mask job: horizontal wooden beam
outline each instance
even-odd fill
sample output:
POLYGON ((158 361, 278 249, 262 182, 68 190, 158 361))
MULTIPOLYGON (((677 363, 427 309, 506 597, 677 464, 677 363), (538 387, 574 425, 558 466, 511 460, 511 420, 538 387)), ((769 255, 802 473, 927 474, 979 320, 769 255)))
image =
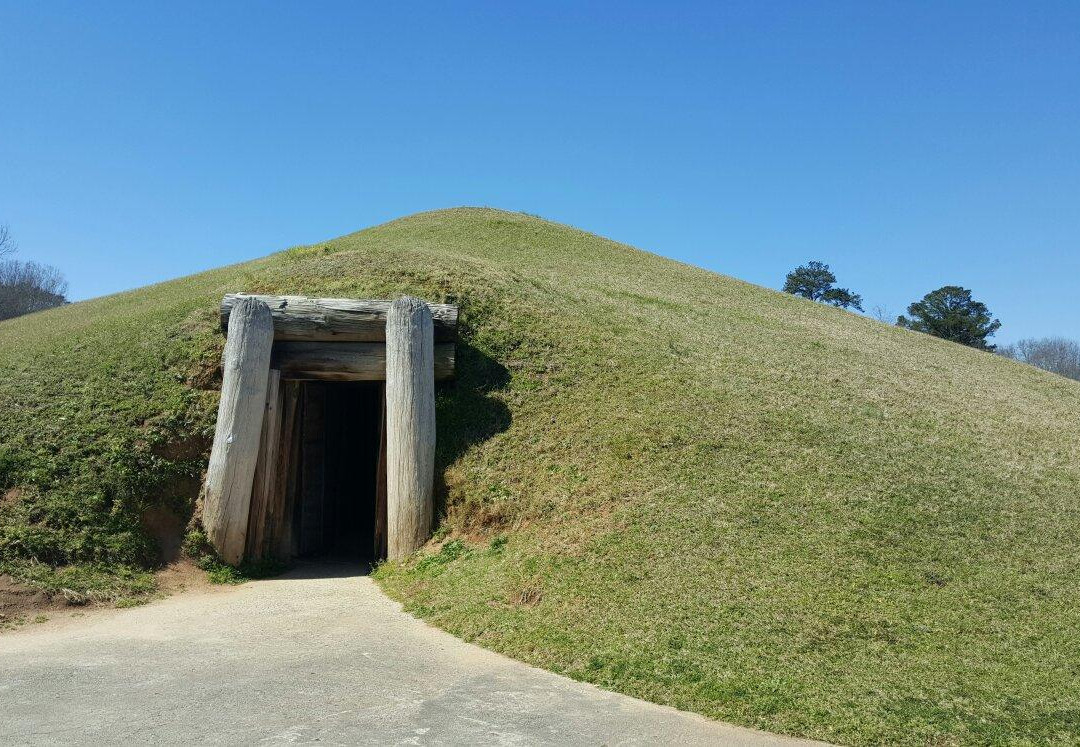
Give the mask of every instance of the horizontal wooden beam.
MULTIPOLYGON (((280 341, 274 343, 271 358, 271 366, 281 371, 282 378, 286 380, 360 381, 381 381, 386 379, 386 345, 382 343, 360 342, 308 342, 280 341)), ((434 347, 434 372, 436 381, 453 377, 455 361, 455 347, 453 343, 436 343, 434 347)))
MULTIPOLYGON (((223 298, 220 309, 221 327, 227 331, 229 316, 240 298, 256 298, 270 307, 274 325, 275 340, 290 341, 384 342, 386 338, 386 320, 391 300, 367 300, 236 294, 228 294, 223 298)), ((433 321, 435 343, 455 340, 458 312, 458 306, 450 304, 432 304, 428 305, 433 321)))

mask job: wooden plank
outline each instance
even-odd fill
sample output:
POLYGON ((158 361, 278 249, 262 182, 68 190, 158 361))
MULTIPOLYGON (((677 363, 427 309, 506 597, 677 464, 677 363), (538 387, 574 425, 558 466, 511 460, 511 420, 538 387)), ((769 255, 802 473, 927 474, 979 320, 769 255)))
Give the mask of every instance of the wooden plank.
POLYGON ((387 481, 387 558, 398 559, 410 554, 427 542, 433 522, 433 488, 435 447, 434 354, 432 317, 426 305, 420 299, 405 297, 394 301, 388 313, 386 355, 387 481))
POLYGON ((254 476, 246 546, 246 558, 260 559, 270 554, 268 542, 272 512, 279 509, 282 484, 278 481, 279 449, 281 438, 282 395, 280 371, 271 368, 268 378, 266 405, 261 436, 259 453, 254 476))
POLYGON ((214 439, 203 494, 203 524, 209 539, 225 562, 235 564, 241 561, 245 549, 253 481, 264 417, 270 357, 273 340, 273 322, 269 308, 257 299, 245 299, 237 303, 229 322, 229 330, 223 356, 223 379, 214 439))
MULTIPOLYGON (((302 342, 279 341, 274 344, 272 356, 272 366, 280 370, 284 379, 295 380, 348 381, 383 381, 386 376, 386 345, 382 343, 302 342)), ((453 377, 455 362, 455 343, 439 343, 434 345, 434 375, 436 380, 444 380, 453 377)))
POLYGON ((386 413, 385 384, 380 389, 380 403, 379 444, 376 469, 375 500, 375 526, 373 548, 376 559, 384 559, 387 555, 387 481, 386 444, 386 413))
POLYGON ((292 555, 292 519, 296 501, 299 455, 300 384, 296 382, 281 381, 281 394, 280 439, 274 479, 276 483, 273 502, 268 506, 265 548, 265 555, 288 561, 292 555))
POLYGON ((325 492, 325 390, 322 384, 312 382, 304 385, 303 402, 302 445, 302 480, 300 488, 300 530, 299 545, 300 555, 320 550, 324 544, 325 492))
MULTIPOLYGON (((220 311, 222 329, 227 329, 230 314, 240 298, 255 298, 267 304, 273 314, 276 339, 296 341, 383 342, 386 338, 386 321, 391 302, 386 300, 366 300, 331 298, 312 298, 300 296, 285 296, 229 294, 222 299, 220 311)), ((452 341, 455 337, 458 315, 458 306, 450 304, 427 304, 433 320, 435 340, 440 341, 452 341)))

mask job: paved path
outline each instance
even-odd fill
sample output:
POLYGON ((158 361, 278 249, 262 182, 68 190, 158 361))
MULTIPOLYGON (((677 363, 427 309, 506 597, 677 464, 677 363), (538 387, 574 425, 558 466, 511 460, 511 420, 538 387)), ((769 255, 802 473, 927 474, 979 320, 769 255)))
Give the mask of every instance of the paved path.
POLYGON ((303 566, 280 579, 254 582, 226 591, 180 595, 140 608, 112 611, 53 628, 27 629, 0 635, 0 744, 278 744, 287 743, 436 745, 441 744, 706 744, 767 745, 796 743, 614 694, 540 670, 463 642, 405 614, 367 578, 303 566))

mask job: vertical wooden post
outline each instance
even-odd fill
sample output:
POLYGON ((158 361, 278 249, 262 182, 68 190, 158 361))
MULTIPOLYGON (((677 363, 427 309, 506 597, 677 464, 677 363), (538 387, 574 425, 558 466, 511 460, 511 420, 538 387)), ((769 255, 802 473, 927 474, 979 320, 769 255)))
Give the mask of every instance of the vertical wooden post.
POLYGON ((429 537, 433 520, 433 491, 435 440, 434 370, 433 355, 433 322, 428 306, 417 298, 405 297, 393 301, 388 312, 386 328, 387 514, 387 558, 399 559, 417 550, 429 537))
POLYGON ((325 414, 326 392, 325 385, 318 382, 305 382, 303 388, 303 419, 301 425, 301 450, 302 472, 299 496, 300 503, 299 540, 300 555, 326 550, 326 535, 328 531, 326 524, 326 458, 325 441, 326 433, 325 414))
POLYGON ((269 307, 259 300, 246 298, 237 305, 230 316, 227 339, 223 357, 223 379, 214 439, 204 488, 203 523, 209 539, 225 562, 235 564, 243 560, 253 482, 265 409, 270 357, 274 334, 273 320, 269 307))
POLYGON ((258 560, 268 555, 268 533, 272 528, 273 517, 280 509, 279 504, 282 498, 281 482, 277 478, 281 440, 282 402, 279 369, 270 369, 268 378, 266 408, 264 416, 259 451, 254 476, 246 543, 246 557, 258 560))
POLYGON ((303 383, 295 381, 284 381, 283 386, 283 444, 280 451, 281 457, 278 473, 284 496, 282 511, 276 518, 272 541, 276 557, 286 561, 299 553, 299 532, 294 531, 294 520, 298 505, 302 472, 301 427, 303 421, 302 404, 302 396, 303 383))
POLYGON ((386 427, 386 389, 384 383, 380 387, 380 400, 379 445, 376 466, 375 503, 375 522, 373 548, 375 559, 380 560, 387 558, 387 471, 386 450, 387 446, 386 427))
POLYGON ((291 532, 295 490, 297 457, 296 437, 298 413, 299 387, 296 381, 280 381, 280 414, 278 418, 280 422, 276 463, 272 467, 273 489, 271 493, 273 500, 268 506, 266 517, 266 526, 261 555, 287 561, 291 556, 291 532))

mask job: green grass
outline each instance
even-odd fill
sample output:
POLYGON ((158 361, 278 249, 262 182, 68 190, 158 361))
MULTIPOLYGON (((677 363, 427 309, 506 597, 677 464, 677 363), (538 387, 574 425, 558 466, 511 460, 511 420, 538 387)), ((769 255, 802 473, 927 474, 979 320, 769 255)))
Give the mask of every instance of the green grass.
POLYGON ((261 260, 0 324, 0 554, 3 570, 115 568, 117 583, 155 556, 139 517, 160 505, 188 515, 212 430, 220 336, 214 328, 220 295, 235 290, 383 298, 406 292, 462 305, 457 382, 438 393, 439 539, 420 557, 378 568, 377 581, 409 610, 462 637, 534 664, 625 693, 751 726, 849 743, 1076 743, 1080 729, 1080 384, 1006 360, 686 266, 534 217, 483 208, 420 214, 315 246, 295 248, 261 260))
POLYGON ((229 565, 220 560, 203 531, 194 530, 187 533, 184 539, 183 548, 185 554, 196 561, 197 565, 208 574, 211 583, 236 585, 252 580, 272 577, 279 575, 286 570, 286 565, 283 561, 273 558, 264 558, 253 560, 245 560, 238 566, 229 565))

